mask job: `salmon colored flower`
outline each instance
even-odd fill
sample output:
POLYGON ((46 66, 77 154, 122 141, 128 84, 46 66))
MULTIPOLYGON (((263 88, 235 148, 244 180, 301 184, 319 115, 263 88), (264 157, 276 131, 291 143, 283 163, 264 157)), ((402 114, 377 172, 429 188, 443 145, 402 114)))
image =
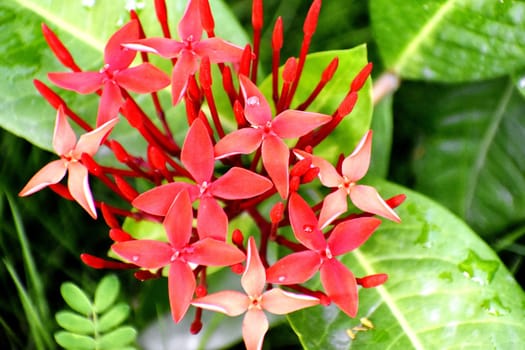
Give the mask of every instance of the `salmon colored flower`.
POLYGON ((310 158, 312 161, 312 166, 320 168, 319 179, 324 186, 338 189, 326 196, 324 200, 319 219, 320 228, 323 228, 339 215, 347 211, 348 207, 347 202, 348 195, 354 205, 365 212, 376 214, 396 222, 401 221, 396 212, 381 198, 376 189, 370 186, 356 184, 357 182, 364 177, 368 170, 370 163, 372 140, 372 131, 368 131, 362 138, 355 149, 349 156, 345 158, 342 164, 342 175, 338 173, 334 166, 322 158, 300 150, 295 150, 294 153, 300 158, 310 158))
POLYGON ((254 238, 250 236, 248 244, 246 268, 241 279, 241 285, 246 293, 230 290, 215 293, 193 300, 192 305, 209 310, 223 313, 229 316, 238 316, 245 312, 242 328, 243 339, 248 350, 262 349, 264 335, 270 327, 264 311, 280 315, 286 314, 301 309, 317 305, 320 303, 319 299, 311 296, 287 292, 277 288, 265 291, 266 280, 264 267, 258 253, 254 238))
POLYGON ((335 257, 354 250, 364 243, 381 223, 379 219, 371 217, 365 217, 344 221, 335 226, 329 238, 325 239, 318 221, 309 205, 296 193, 291 193, 289 201, 289 218, 296 239, 305 246, 308 250, 290 254, 278 261, 267 269, 267 282, 278 284, 298 284, 307 281, 319 270, 322 284, 326 293, 330 298, 340 309, 351 317, 356 316, 358 305, 357 282, 352 272, 335 257))
POLYGON ((148 38, 134 41, 130 40, 124 46, 131 49, 139 51, 154 53, 166 58, 177 58, 172 73, 172 98, 173 104, 177 104, 181 100, 185 93, 188 85, 188 79, 197 72, 202 57, 208 57, 211 63, 223 63, 228 62, 239 63, 244 49, 217 37, 202 39, 203 30, 199 2, 200 0, 190 0, 187 6, 184 14, 178 26, 178 33, 181 41, 165 38, 148 38))
POLYGON ((48 74, 49 79, 57 86, 83 94, 92 93, 103 87, 97 115, 97 126, 117 116, 120 108, 124 102, 121 87, 137 93, 150 93, 170 85, 170 79, 164 72, 148 63, 143 63, 134 67, 129 68, 137 53, 121 46, 123 42, 139 39, 139 25, 136 20, 132 20, 116 32, 109 40, 105 47, 103 68, 97 72, 57 72, 48 74))
POLYGON ((111 249, 120 257, 138 266, 148 269, 157 269, 169 267, 168 282, 170 303, 173 320, 178 323, 184 316, 191 302, 196 286, 196 280, 190 264, 210 266, 227 266, 242 262, 246 256, 235 246, 210 238, 205 238, 190 244, 192 232, 193 212, 190 198, 187 191, 180 191, 167 213, 163 224, 168 237, 168 243, 154 240, 132 240, 115 243, 111 249))
POLYGON ((81 136, 77 141, 76 136, 68 121, 61 104, 57 111, 56 121, 53 138, 53 147, 55 151, 61 159, 50 162, 34 175, 20 192, 19 196, 26 196, 35 193, 43 188, 61 181, 67 172, 69 172, 68 181, 68 188, 71 195, 93 218, 97 218, 97 215, 94 202, 89 185, 88 178, 88 171, 81 161, 81 157, 83 153, 93 156, 98 150, 101 143, 109 133, 117 122, 117 118, 108 121, 92 131, 81 136))
POLYGON ((272 120, 272 113, 269 105, 263 94, 259 90, 247 77, 241 75, 239 78, 242 91, 245 101, 244 113, 247 120, 251 124, 251 128, 243 128, 228 134, 215 145, 215 154, 218 159, 235 154, 248 154, 253 152, 261 145, 263 164, 282 198, 287 198, 289 190, 289 149, 282 139, 297 138, 330 121, 330 116, 318 113, 290 110, 286 110, 280 113, 272 120))

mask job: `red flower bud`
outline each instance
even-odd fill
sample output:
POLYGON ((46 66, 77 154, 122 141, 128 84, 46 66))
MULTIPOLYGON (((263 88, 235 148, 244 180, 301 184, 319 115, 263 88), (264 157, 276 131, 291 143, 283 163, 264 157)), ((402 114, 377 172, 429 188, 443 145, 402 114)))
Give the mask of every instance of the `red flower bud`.
POLYGON ((82 253, 80 257, 84 264, 93 268, 98 269, 132 269, 137 267, 136 265, 117 261, 106 260, 86 253, 82 253))
POLYGON ((48 102, 53 108, 58 109, 60 105, 65 105, 65 101, 46 85, 40 81, 34 78, 33 82, 35 86, 38 91, 48 102))
POLYGON ((118 221, 109 208, 105 203, 101 203, 100 207, 102 214, 103 218, 108 226, 111 228, 116 228, 120 227, 120 225, 118 221))
POLYGON ((235 229, 232 234, 232 242, 237 246, 242 247, 244 242, 244 237, 242 233, 239 229, 235 229))
POLYGON ((96 176, 100 176, 104 173, 102 169, 99 165, 89 154, 85 153, 84 152, 81 156, 81 160, 83 165, 88 169, 89 173, 90 173, 96 176))
POLYGON ((81 70, 74 61, 73 57, 67 49, 53 31, 43 23, 41 24, 43 34, 46 41, 56 57, 65 67, 69 68, 74 71, 79 72, 81 70))
POLYGON ((129 161, 130 159, 129 155, 128 154, 120 143, 114 140, 109 140, 109 146, 112 150, 114 152, 115 156, 119 162, 125 163, 129 161))
POLYGON ((369 275, 362 278, 356 278, 357 283, 363 287, 366 288, 371 288, 376 287, 386 282, 388 278, 388 274, 376 274, 372 275, 369 275))
POLYGON ((201 21, 203 29, 205 30, 209 37, 215 36, 214 35, 214 21, 211 9, 208 0, 201 0, 200 3, 200 9, 201 21))
POLYGON ((290 174, 292 176, 301 176, 305 174, 311 167, 312 162, 311 158, 304 158, 300 160, 291 168, 290 174))
POLYGON ((122 230, 118 228, 111 228, 109 232, 109 236, 113 241, 118 242, 122 242, 132 240, 133 238, 131 235, 122 230))
POLYGON ((309 169, 308 170, 302 177, 302 183, 308 183, 312 181, 318 177, 320 170, 318 167, 314 167, 309 169))
POLYGON ((263 1, 261 0, 254 0, 252 4, 252 26, 254 30, 261 30, 263 26, 263 1))
POLYGON ((232 272, 236 274, 242 274, 244 271, 244 266, 240 263, 236 264, 235 264, 230 267, 232 272))
POLYGON ((272 223, 275 224, 279 223, 283 218, 284 208, 285 208, 283 203, 281 202, 277 202, 272 208, 270 211, 270 218, 272 223))
POLYGON ((303 27, 303 31, 306 37, 310 37, 313 36, 314 32, 315 32, 321 7, 321 0, 314 0, 307 14, 303 27))
POLYGON ((278 51, 282 48, 283 44, 283 27, 282 18, 283 17, 279 16, 276 21, 273 31, 272 36, 272 48, 274 51, 278 51))
POLYGON ((289 187, 290 192, 296 192, 298 191, 300 186, 301 180, 299 176, 293 176, 290 178, 290 182, 289 187))
POLYGON ((160 277, 160 273, 153 273, 147 270, 139 270, 134 273, 134 277, 139 280, 142 281, 144 281, 158 278, 160 277))
POLYGON ((198 285, 195 290, 195 293, 197 297, 202 297, 207 295, 207 288, 203 285, 198 285))
POLYGON ((359 91, 365 83, 369 76, 373 67, 373 65, 370 61, 358 74, 354 79, 351 84, 350 91, 355 92, 359 91))
POLYGON ((282 74, 284 82, 291 83, 295 80, 297 71, 297 61, 294 57, 290 57, 285 63, 282 74))
POLYGON ((116 185, 121 192, 122 195, 130 202, 134 200, 139 194, 132 186, 127 183, 124 179, 117 175, 114 175, 116 185))
POLYGON ((198 334, 202 328, 202 323, 200 319, 193 321, 192 324, 190 326, 190 333, 196 335, 194 334, 198 334))

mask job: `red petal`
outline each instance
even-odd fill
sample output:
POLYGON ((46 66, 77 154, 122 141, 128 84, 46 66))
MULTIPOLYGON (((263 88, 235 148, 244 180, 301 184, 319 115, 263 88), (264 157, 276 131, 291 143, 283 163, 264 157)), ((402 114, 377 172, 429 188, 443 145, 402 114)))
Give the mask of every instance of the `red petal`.
POLYGON ((64 112, 62 104, 60 105, 57 111, 54 133, 53 138, 53 148, 58 155, 64 155, 68 153, 75 148, 76 140, 76 136, 73 130, 68 121, 67 117, 64 112))
POLYGON ((308 295, 286 292, 277 288, 275 288, 264 293, 261 303, 263 309, 274 314, 283 315, 305 308, 317 305, 320 303, 319 299, 308 295))
POLYGON ((343 178, 337 171, 333 165, 324 159, 320 157, 312 155, 309 153, 299 150, 294 150, 294 154, 301 159, 306 158, 311 158, 313 167, 318 167, 320 170, 319 174, 319 178, 322 184, 327 187, 337 187, 343 182, 343 178))
POLYGON ((269 327, 268 321, 264 312, 256 308, 252 308, 245 314, 242 326, 242 331, 243 337, 245 344, 247 350, 261 350, 263 345, 264 337, 269 327))
POLYGON ((178 33, 181 40, 186 41, 198 42, 201 38, 203 29, 202 30, 202 26, 200 12, 199 0, 190 0, 188 3, 182 18, 179 23, 178 28, 178 33))
POLYGON ((224 63, 222 62, 240 63, 244 48, 233 44, 226 41, 222 39, 214 37, 212 38, 206 39, 194 44, 194 51, 201 57, 207 56, 210 60, 210 63, 224 63))
POLYGON ((228 230, 228 219, 223 209, 222 208, 213 197, 205 197, 200 199, 200 201, 197 216, 197 230, 200 238, 210 237, 219 240, 224 241, 228 230))
POLYGON ((321 267, 321 281, 326 293, 335 304, 344 312, 351 317, 355 317, 358 307, 358 294, 356 280, 353 274, 349 269, 336 259, 334 258, 325 261, 321 267))
POLYGON ((381 223, 380 219, 368 217, 364 217, 360 218, 357 218, 345 221, 337 225, 332 232, 328 240, 328 246, 330 247, 331 253, 335 256, 349 252, 361 246, 368 239, 381 223))
POLYGON ((88 178, 88 172, 86 168, 81 164, 77 162, 68 162, 68 188, 70 193, 75 200, 95 219, 97 218, 97 215, 93 199, 89 185, 88 178))
POLYGON ((175 198, 168 211, 164 220, 163 224, 166 230, 167 235, 170 242, 173 247, 180 249, 186 246, 190 239, 192 231, 193 213, 192 204, 188 192, 182 189, 175 198))
POLYGON ((215 157, 218 159, 226 157, 235 154, 249 154, 253 152, 258 148, 262 141, 263 135, 262 129, 250 128, 242 128, 227 135, 217 142, 214 149, 215 157))
POLYGON ((247 258, 246 267, 242 277, 241 278, 241 284, 248 296, 256 297, 261 295, 263 291, 264 287, 266 283, 266 276, 264 267, 260 259, 259 253, 256 245, 253 236, 251 236, 248 241, 247 254, 247 258))
POLYGON ((272 120, 272 113, 269 105, 265 97, 251 80, 245 76, 240 75, 239 78, 241 88, 245 101, 244 111, 246 119, 254 126, 267 126, 265 125, 272 120))
POLYGON ((110 72, 123 69, 129 66, 135 57, 136 52, 127 48, 122 46, 121 44, 139 39, 139 25, 136 20, 132 20, 112 35, 105 47, 104 56, 104 62, 109 65, 110 72))
POLYGON ((288 197, 289 187, 289 151, 288 147, 281 139, 276 136, 268 136, 263 140, 262 147, 262 159, 264 167, 268 173, 281 197, 284 199, 288 197))
POLYGON ((233 167, 227 172, 212 183, 210 190, 215 197, 226 199, 242 199, 254 197, 265 192, 274 186, 272 182, 266 178, 251 171, 237 167, 233 167))
POLYGON ((331 117, 327 115, 316 113, 291 110, 285 110, 275 117, 272 123, 272 129, 280 138, 296 138, 304 135, 316 128, 330 121, 331 117))
POLYGON ((376 189, 370 186, 361 185, 353 186, 350 192, 350 197, 355 206, 364 211, 370 213, 379 215, 384 217, 395 222, 400 222, 401 220, 395 211, 381 198, 376 189))
POLYGON ((157 54, 165 58, 172 58, 178 56, 185 45, 181 42, 171 39, 158 37, 160 38, 148 38, 126 43, 126 44, 121 45, 132 50, 157 54))
POLYGON ((182 320, 190 305, 196 286, 195 278, 192 270, 187 264, 177 260, 175 260, 170 266, 168 278, 169 294, 169 299, 173 321, 177 323, 182 320))
POLYGON ((337 189, 337 190, 327 195, 324 200, 319 217, 319 227, 322 229, 328 225, 336 218, 343 213, 347 211, 348 207, 347 200, 348 195, 344 189, 337 189))
POLYGON ((135 208, 154 215, 165 216, 169 208, 177 195, 183 190, 190 190, 195 185, 181 182, 175 182, 155 187, 141 194, 133 200, 132 204, 135 208))
POLYGON ((245 254, 236 247, 225 242, 210 238, 204 238, 192 244, 190 250, 185 256, 188 261, 201 265, 210 266, 228 266, 240 263, 245 260, 245 254))
POLYGON ((320 255, 316 252, 309 250, 290 254, 284 257, 271 266, 266 271, 267 283, 282 284, 286 285, 303 283, 311 278, 318 270, 322 261, 320 255))
POLYGON ((314 213, 306 201, 301 196, 294 192, 290 195, 289 204, 289 215, 290 223, 294 232, 295 237, 304 245, 310 249, 319 251, 322 250, 324 251, 326 247, 326 242, 322 233, 318 227, 318 223, 314 213))
POLYGON ((111 80, 107 80, 104 84, 104 86, 100 100, 99 105, 97 117, 97 126, 100 126, 109 121, 117 117, 119 112, 120 108, 124 103, 119 85, 115 82, 111 80))
POLYGON ((149 63, 144 63, 137 66, 120 71, 115 74, 115 79, 120 86, 131 91, 138 93, 150 93, 161 89, 169 85, 171 80, 164 72, 149 63))
POLYGON ((132 240, 130 241, 119 242, 112 245, 111 249, 120 257, 138 266, 148 269, 156 269, 161 268, 170 264, 170 260, 173 255, 173 250, 169 244, 154 240, 132 240))
POLYGON ((242 292, 226 290, 204 296, 193 300, 192 305, 211 311, 220 312, 229 316, 236 316, 240 315, 246 311, 250 303, 249 297, 242 292))
POLYGON ((183 145, 181 153, 181 161, 198 184, 202 184, 210 180, 212 176, 214 168, 214 161, 213 146, 207 129, 204 124, 200 119, 196 119, 192 124, 189 130, 183 145))
POLYGON ((84 94, 92 93, 98 90, 102 86, 103 82, 104 76, 98 72, 58 72, 56 73, 48 73, 48 78, 56 85, 60 87, 68 90, 72 90, 79 93, 84 94))
POLYGON ((47 186, 60 182, 65 175, 67 171, 67 162, 61 159, 50 162, 47 164, 34 175, 19 193, 19 196, 27 196, 32 194, 38 191, 47 186))
POLYGON ((362 137, 359 143, 354 150, 349 156, 345 158, 342 164, 342 174, 346 176, 351 182, 355 182, 361 179, 367 173, 370 163, 371 152, 372 142, 372 132, 371 130, 362 137))
POLYGON ((115 118, 108 121, 102 125, 95 129, 85 134, 81 135, 75 148, 75 152, 79 154, 86 153, 92 156, 96 154, 101 144, 105 138, 112 130, 112 129, 118 121, 118 118, 115 118))

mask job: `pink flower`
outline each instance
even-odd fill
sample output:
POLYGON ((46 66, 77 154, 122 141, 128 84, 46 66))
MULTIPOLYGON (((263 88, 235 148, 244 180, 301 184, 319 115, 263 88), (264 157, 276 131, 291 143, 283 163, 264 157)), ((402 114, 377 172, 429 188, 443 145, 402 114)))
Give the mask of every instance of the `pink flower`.
POLYGON ((199 0, 190 0, 183 16, 178 26, 178 33, 181 41, 165 38, 148 38, 134 41, 130 40, 124 46, 128 48, 140 51, 154 53, 166 58, 178 58, 172 72, 172 94, 173 104, 177 104, 181 100, 185 93, 188 85, 188 79, 198 70, 201 57, 208 57, 211 63, 219 63, 228 62, 239 63, 244 49, 221 39, 216 37, 201 40, 203 30, 200 11, 199 0))
POLYGON ((224 240, 227 231, 228 219, 216 198, 229 200, 250 198, 266 192, 272 187, 272 183, 266 178, 248 170, 237 167, 232 168, 217 179, 213 180, 214 165, 213 146, 207 130, 204 124, 200 119, 196 119, 189 130, 181 150, 181 162, 197 184, 181 182, 174 182, 156 187, 138 196, 132 203, 136 208, 155 215, 165 215, 173 200, 182 189, 186 189, 193 200, 199 199, 197 222, 200 237, 212 237, 224 240))
POLYGON ((297 138, 330 121, 331 117, 327 115, 317 113, 291 110, 286 110, 280 113, 272 120, 272 113, 269 105, 263 94, 259 90, 247 77, 241 75, 239 79, 245 102, 244 112, 247 120, 251 124, 251 128, 244 128, 228 134, 215 145, 215 154, 218 159, 235 154, 248 154, 254 152, 260 145, 262 149, 262 160, 265 168, 282 198, 287 198, 289 190, 289 149, 282 139, 297 138))
POLYGON ((169 266, 168 282, 169 288, 169 298, 173 320, 178 323, 184 316, 191 302, 196 286, 196 280, 190 264, 210 266, 227 266, 242 262, 245 255, 237 248, 224 242, 209 238, 205 238, 190 244, 192 232, 193 215, 191 201, 187 191, 181 191, 174 200, 167 214, 163 223, 168 239, 168 243, 152 240, 133 240, 115 243, 111 248, 118 256, 138 266, 148 269, 157 269, 169 266))
POLYGON ((379 219, 371 217, 365 217, 345 221, 335 226, 327 241, 321 231, 318 221, 309 205, 296 193, 291 193, 289 201, 289 218, 296 239, 305 246, 308 250, 290 254, 278 261, 267 269, 267 282, 278 284, 298 284, 307 281, 319 270, 321 281, 326 293, 330 298, 340 309, 351 317, 356 316, 358 305, 358 299, 356 279, 351 271, 335 257, 347 253, 361 246, 381 223, 379 219))
POLYGON ((104 139, 109 133, 118 120, 117 118, 108 121, 94 130, 81 136, 77 142, 75 134, 69 123, 61 105, 60 105, 57 111, 56 121, 53 138, 53 147, 55 151, 61 159, 50 162, 34 175, 20 192, 19 196, 26 196, 35 193, 43 188, 61 181, 67 172, 69 172, 68 183, 68 188, 72 197, 95 219, 97 215, 94 202, 88 182, 88 171, 81 161, 81 157, 83 153, 93 156, 97 152, 100 145, 104 139))
POLYGON ((93 93, 102 87, 103 88, 97 116, 97 126, 117 116, 120 108, 124 102, 120 87, 138 93, 150 93, 168 86, 170 82, 169 77, 159 69, 148 63, 143 63, 132 68, 128 68, 136 56, 136 52, 120 46, 124 42, 139 39, 139 25, 136 20, 132 20, 120 29, 109 39, 104 52, 104 66, 99 72, 61 72, 48 74, 49 79, 55 84, 65 89, 72 90, 82 94, 93 93))
POLYGON ((241 284, 245 293, 229 290, 215 293, 193 300, 192 305, 205 309, 220 312, 230 316, 237 316, 245 312, 242 328, 243 339, 248 350, 262 349, 264 335, 268 331, 269 324, 264 311, 281 315, 319 304, 319 299, 311 296, 287 292, 276 288, 264 292, 266 281, 264 267, 259 256, 254 238, 250 236, 248 245, 246 269, 241 279, 241 284))
POLYGON ((362 185, 358 185, 357 182, 364 177, 368 170, 370 163, 372 140, 372 131, 368 131, 363 137, 355 149, 349 156, 345 158, 342 164, 342 175, 327 161, 321 158, 299 150, 293 152, 300 158, 311 158, 312 166, 320 168, 319 177, 322 185, 338 189, 326 196, 320 213, 319 222, 321 228, 323 228, 339 215, 347 211, 347 196, 349 196, 354 205, 365 212, 376 214, 396 222, 401 222, 400 218, 392 208, 381 198, 376 189, 370 186, 362 185))

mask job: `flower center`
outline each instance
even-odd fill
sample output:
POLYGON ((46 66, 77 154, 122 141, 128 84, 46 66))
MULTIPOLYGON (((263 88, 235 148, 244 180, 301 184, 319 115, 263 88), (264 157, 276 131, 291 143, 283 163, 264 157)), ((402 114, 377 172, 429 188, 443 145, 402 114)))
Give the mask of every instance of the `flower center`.
POLYGON ((351 189, 355 184, 356 183, 352 181, 345 176, 343 176, 343 181, 338 187, 343 189, 349 194, 351 190, 351 189))
POLYGON ((205 181, 201 183, 199 187, 199 196, 201 196, 205 195, 209 187, 210 183, 209 183, 206 181, 205 181))
POLYGON ((249 296, 250 302, 248 309, 256 308, 257 309, 262 310, 262 295, 258 296, 249 296))

